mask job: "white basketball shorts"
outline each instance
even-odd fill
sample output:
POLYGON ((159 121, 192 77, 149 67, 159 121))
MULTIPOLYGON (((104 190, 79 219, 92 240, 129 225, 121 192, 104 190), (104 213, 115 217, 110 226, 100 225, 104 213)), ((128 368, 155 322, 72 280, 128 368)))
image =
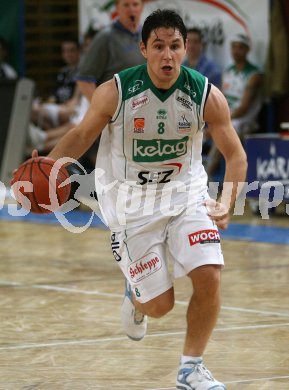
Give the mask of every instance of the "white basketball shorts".
POLYGON ((174 278, 186 276, 193 269, 207 264, 224 265, 224 261, 221 249, 219 232, 217 227, 208 216, 206 207, 201 203, 191 216, 185 211, 174 218, 164 216, 157 219, 152 217, 152 221, 144 225, 124 230, 125 231, 111 233, 111 245, 114 256, 126 278, 129 282, 139 302, 145 303, 170 289, 173 285, 174 278))

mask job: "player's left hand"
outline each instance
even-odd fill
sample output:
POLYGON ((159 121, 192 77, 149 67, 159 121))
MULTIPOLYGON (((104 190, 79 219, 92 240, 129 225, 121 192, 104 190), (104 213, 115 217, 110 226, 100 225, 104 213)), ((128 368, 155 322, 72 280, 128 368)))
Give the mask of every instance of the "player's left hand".
POLYGON ((216 201, 212 199, 207 199, 204 203, 207 209, 208 213, 208 214, 212 221, 214 221, 218 227, 218 228, 222 229, 226 229, 228 226, 230 218, 229 211, 227 207, 223 204, 220 202, 216 201))

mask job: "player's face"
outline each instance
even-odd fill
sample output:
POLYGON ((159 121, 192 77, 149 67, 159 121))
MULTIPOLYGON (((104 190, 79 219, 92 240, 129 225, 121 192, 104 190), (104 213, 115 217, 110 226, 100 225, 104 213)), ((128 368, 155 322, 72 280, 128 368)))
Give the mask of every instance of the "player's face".
POLYGON ((177 79, 180 73, 180 67, 185 55, 186 49, 182 35, 178 30, 171 28, 159 28, 158 30, 152 31, 147 42, 146 48, 143 42, 141 42, 140 46, 142 53, 147 60, 148 73, 155 86, 159 88, 170 88, 177 79))
POLYGON ((119 21, 128 29, 134 31, 136 31, 139 25, 141 16, 143 9, 143 1, 141 0, 119 0, 116 6, 116 8, 118 15, 119 21))

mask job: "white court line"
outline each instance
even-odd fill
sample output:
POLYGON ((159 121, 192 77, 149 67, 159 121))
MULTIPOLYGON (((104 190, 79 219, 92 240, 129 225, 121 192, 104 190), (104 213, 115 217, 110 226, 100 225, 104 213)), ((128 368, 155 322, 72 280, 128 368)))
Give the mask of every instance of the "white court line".
MULTIPOLYGON (((283 313, 277 312, 265 311, 253 309, 240 308, 236 307, 224 306, 222 304, 221 309, 223 310, 236 311, 252 313, 256 314, 273 315, 279 316, 282 317, 289 317, 289 313, 283 313)), ((177 301, 176 299, 175 303, 182 305, 186 305, 189 303, 182 301, 177 301)))
MULTIPOLYGON (((0 286, 7 286, 7 287, 11 286, 40 289, 69 293, 75 293, 89 295, 97 295, 107 297, 119 298, 123 298, 123 294, 105 293, 94 290, 92 291, 72 288, 62 287, 51 285, 47 285, 37 284, 29 285, 21 283, 0 280, 0 286)), ((246 312, 254 314, 269 315, 273 315, 281 317, 289 317, 289 313, 275 312, 261 310, 241 308, 235 307, 225 306, 221 306, 221 310, 228 310, 233 311, 246 312)), ((187 306, 188 302, 176 300, 175 303, 180 305, 187 306)))
MULTIPOLYGON (((272 377, 255 378, 249 379, 240 380, 230 381, 223 382, 226 384, 232 384, 243 383, 247 383, 259 381, 266 381, 277 380, 288 379, 289 377, 289 376, 274 376, 272 377)), ((147 389, 150 390, 176 390, 176 388, 174 387, 167 387, 165 388, 161 388, 147 389)))
POLYGON ((222 306, 223 311, 224 310, 235 311, 240 311, 250 313, 259 314, 272 315, 276 315, 280 317, 289 317, 289 313, 284 313, 276 312, 266 311, 251 309, 240 308, 227 306, 222 306))
POLYGON ((100 292, 96 290, 92 291, 86 290, 77 289, 62 287, 53 286, 49 285, 39 285, 38 284, 29 286, 30 287, 38 289, 43 289, 48 290, 61 292, 76 293, 88 295, 95 295, 109 297, 119 298, 123 298, 123 295, 119 294, 110 293, 106 293, 100 292))
MULTIPOLYGON (((57 342, 45 343, 29 344, 10 346, 4 347, 0 347, 0 351, 15 350, 28 349, 39 348, 52 347, 74 345, 93 344, 117 341, 127 340, 127 336, 117 336, 115 337, 101 338, 89 340, 70 340, 57 342)), ((289 323, 279 323, 281 324, 255 325, 243 326, 239 326, 223 328, 216 328, 213 332, 222 332, 238 330, 261 329, 272 328, 289 327, 289 323)), ((184 335, 186 331, 179 331, 177 332, 168 332, 148 334, 145 336, 147 340, 147 338, 162 337, 184 335)))

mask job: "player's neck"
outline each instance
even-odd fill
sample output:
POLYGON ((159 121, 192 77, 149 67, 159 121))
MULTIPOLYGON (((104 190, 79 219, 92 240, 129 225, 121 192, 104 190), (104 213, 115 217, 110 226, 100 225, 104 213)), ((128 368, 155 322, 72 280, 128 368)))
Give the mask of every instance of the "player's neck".
POLYGON ((171 79, 167 80, 162 80, 157 77, 152 71, 149 66, 147 66, 147 70, 149 77, 151 80, 151 81, 156 88, 162 90, 167 90, 169 89, 174 85, 178 78, 180 74, 180 70, 177 75, 171 79))

